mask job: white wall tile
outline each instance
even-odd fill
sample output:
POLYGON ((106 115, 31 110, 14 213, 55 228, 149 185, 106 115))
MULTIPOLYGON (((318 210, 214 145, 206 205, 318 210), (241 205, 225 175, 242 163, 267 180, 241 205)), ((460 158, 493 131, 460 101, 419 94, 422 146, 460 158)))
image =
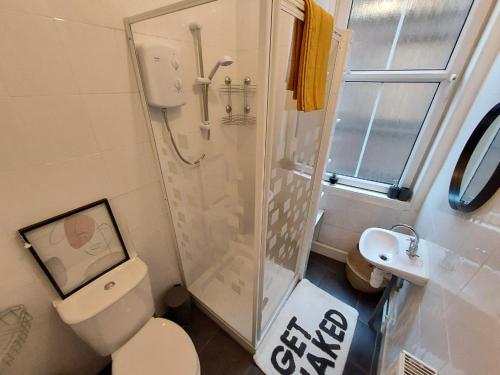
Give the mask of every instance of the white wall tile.
POLYGON ((0 216, 0 224, 3 231, 12 232, 22 227, 58 214, 87 203, 94 201, 103 197, 105 174, 102 158, 98 155, 92 155, 87 157, 72 159, 58 163, 46 164, 17 171, 2 176, 0 180, 0 197, 5 214, 0 216))
POLYGON ((57 26, 62 40, 69 57, 73 71, 77 80, 81 92, 86 93, 132 92, 137 90, 132 68, 129 62, 129 55, 124 31, 67 21, 57 21, 57 26))
POLYGON ((124 148, 117 148, 103 153, 104 164, 105 168, 105 179, 107 184, 107 194, 111 197, 115 197, 120 195, 137 189, 143 186, 148 185, 155 181, 159 181, 159 174, 156 168, 156 164, 151 146, 148 142, 137 144, 124 148))
POLYGON ((46 4, 51 16, 67 20, 74 21, 103 26, 118 28, 123 28, 122 10, 119 1, 105 0, 107 1, 91 0, 45 0, 46 4))
POLYGON ((428 249, 430 269, 430 273, 433 280, 438 283, 444 288, 456 293, 465 286, 479 269, 480 265, 469 260, 461 256, 457 253, 446 248, 436 245, 431 242, 428 242, 428 249))
POLYGON ((78 92, 78 88, 60 39, 58 35, 54 20, 44 17, 15 12, 0 11, 0 48, 2 52, 2 59, 0 59, 0 77, 8 93, 15 96, 32 95, 69 94, 78 92))
POLYGON ((0 80, 0 97, 7 97, 8 95, 7 90, 6 90, 4 85, 1 79, 0 80))
MULTIPOLYGON (((500 357, 495 354, 500 353, 500 325, 497 317, 483 313, 478 305, 469 303, 459 295, 447 293, 445 297, 447 302, 446 315, 446 325, 448 334, 450 355, 452 366, 466 374, 492 374, 497 373, 500 366, 500 357)), ((485 303, 482 300, 480 304, 485 303)))
POLYGON ((335 248, 349 252, 350 251, 356 249, 357 244, 362 233, 353 231, 339 227, 327 224, 323 224, 320 229, 318 241, 329 245, 335 248))
MULTIPOLYGON (((156 167, 138 94, 122 23, 124 2, 117 0, 102 1, 58 0, 0 0, 0 122, 3 126, 0 141, 0 244, 3 260, 0 264, 0 311, 14 304, 24 304, 33 316, 31 333, 10 372, 18 374, 47 373, 89 374, 98 372, 107 360, 96 355, 57 315, 52 305, 57 294, 29 252, 22 245, 16 232, 19 228, 104 197, 114 198, 111 203, 125 242, 132 255, 137 248, 148 264, 157 306, 161 307, 161 295, 167 288, 180 279, 164 201, 159 182, 160 175, 156 167)), ((164 5, 162 0, 155 5, 164 5)))
POLYGON ((500 268, 493 268, 489 263, 479 269, 462 291, 463 299, 475 306, 485 314, 495 317, 500 318, 500 268))
POLYGON ((135 0, 114 0, 120 2, 122 8, 123 16, 128 17, 141 13, 177 2, 177 0, 143 0, 139 1, 135 0))
POLYGON ((157 310, 160 314, 165 308, 163 298, 168 288, 181 281, 175 250, 174 238, 169 229, 168 219, 164 216, 157 217, 156 225, 152 226, 148 225, 142 226, 131 232, 131 235, 134 245, 139 257, 148 265, 148 269, 151 279, 153 294, 156 302, 157 310))
POLYGON ((22 168, 29 165, 29 152, 26 139, 22 130, 22 124, 20 120, 19 115, 13 105, 12 99, 6 97, 4 98, 0 98, 0 110, 2 122, 2 135, 0 138, 0 174, 22 168))
POLYGON ((98 94, 84 95, 84 98, 98 144, 101 151, 113 149, 119 147, 123 148, 147 141, 147 125, 145 120, 140 98, 138 93, 126 93, 122 94, 98 94))
POLYGON ((23 150, 30 156, 32 164, 62 161, 75 157, 94 154, 98 151, 97 144, 90 122, 89 116, 81 96, 77 95, 67 96, 47 96, 19 97, 12 100, 14 109, 20 117, 21 125, 22 140, 26 142, 27 149, 23 150))
POLYGON ((160 184, 158 182, 119 196, 112 199, 112 206, 115 213, 120 217, 122 221, 126 221, 129 229, 133 232, 142 226, 149 226, 154 227, 158 218, 167 215, 167 210, 165 204, 160 204, 164 199, 160 184))
POLYGON ((9 10, 41 15, 49 15, 49 9, 47 5, 46 0, 0 0, 0 10, 9 10))

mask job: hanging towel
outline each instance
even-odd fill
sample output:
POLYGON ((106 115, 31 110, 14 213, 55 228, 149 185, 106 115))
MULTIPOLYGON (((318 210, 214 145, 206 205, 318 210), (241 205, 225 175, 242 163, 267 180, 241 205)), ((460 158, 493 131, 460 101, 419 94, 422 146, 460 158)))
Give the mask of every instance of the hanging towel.
POLYGON ((325 88, 329 54, 333 30, 333 16, 319 6, 312 0, 305 0, 304 22, 296 19, 294 25, 291 53, 291 62, 287 89, 293 92, 293 96, 297 101, 297 110, 306 112, 323 109, 325 101, 325 88))

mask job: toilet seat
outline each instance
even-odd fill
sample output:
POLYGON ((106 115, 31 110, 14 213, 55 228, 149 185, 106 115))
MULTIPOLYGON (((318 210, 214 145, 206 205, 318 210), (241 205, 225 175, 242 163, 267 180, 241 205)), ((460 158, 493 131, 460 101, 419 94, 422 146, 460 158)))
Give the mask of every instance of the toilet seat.
POLYGON ((113 375, 133 375, 146 374, 151 375, 160 374, 164 375, 168 374, 177 375, 200 375, 199 359, 194 346, 190 338, 184 330, 176 324, 168 320, 159 318, 151 318, 141 330, 137 333, 124 345, 112 355, 112 371, 113 375))

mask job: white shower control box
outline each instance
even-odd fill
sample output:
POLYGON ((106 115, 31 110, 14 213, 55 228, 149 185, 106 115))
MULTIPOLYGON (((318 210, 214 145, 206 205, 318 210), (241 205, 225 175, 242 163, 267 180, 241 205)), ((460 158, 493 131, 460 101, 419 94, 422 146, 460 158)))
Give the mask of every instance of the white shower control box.
POLYGON ((185 101, 182 84, 182 70, 178 51, 170 46, 158 44, 142 44, 137 47, 141 73, 143 80, 146 97, 149 105, 154 107, 165 108, 177 107, 185 104, 185 101))

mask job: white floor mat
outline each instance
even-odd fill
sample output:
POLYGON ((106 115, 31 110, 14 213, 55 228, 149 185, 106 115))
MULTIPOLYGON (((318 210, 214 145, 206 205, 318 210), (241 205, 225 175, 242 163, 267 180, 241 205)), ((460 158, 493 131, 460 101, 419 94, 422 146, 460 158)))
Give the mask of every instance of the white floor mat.
POLYGON ((281 375, 290 374, 312 375, 316 374, 341 375, 343 371, 355 329, 358 315, 357 310, 335 298, 304 279, 297 286, 283 307, 258 348, 254 358, 257 365, 268 375, 281 375))

